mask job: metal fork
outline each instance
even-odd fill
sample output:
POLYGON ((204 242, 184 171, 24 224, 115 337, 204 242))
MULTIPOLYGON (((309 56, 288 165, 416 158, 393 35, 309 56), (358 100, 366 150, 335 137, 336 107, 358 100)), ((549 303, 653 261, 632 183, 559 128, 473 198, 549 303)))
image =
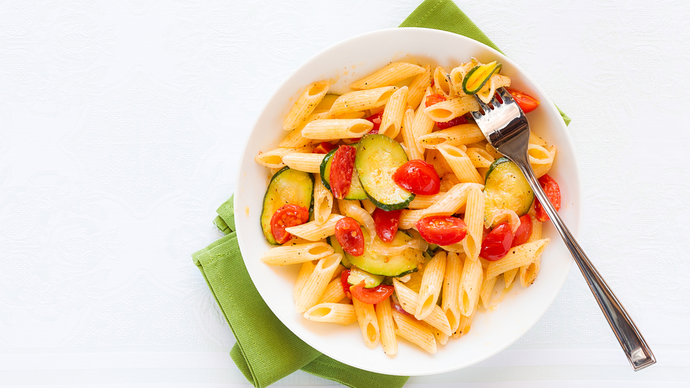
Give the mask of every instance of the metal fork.
POLYGON ((530 133, 528 120, 519 106, 504 88, 500 88, 497 92, 503 102, 494 97, 488 106, 475 95, 477 101, 483 112, 471 112, 478 126, 491 145, 517 165, 524 175, 539 201, 542 205, 556 229, 557 229, 585 278, 595 298, 631 364, 635 372, 656 363, 654 355, 641 334, 624 308, 595 268, 561 219, 541 187, 531 168, 527 152, 530 133))

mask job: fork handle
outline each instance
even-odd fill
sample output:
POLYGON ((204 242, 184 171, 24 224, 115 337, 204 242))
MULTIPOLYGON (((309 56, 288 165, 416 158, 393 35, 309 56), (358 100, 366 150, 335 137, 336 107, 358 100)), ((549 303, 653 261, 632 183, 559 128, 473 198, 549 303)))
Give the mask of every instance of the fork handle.
POLYGON ((635 371, 640 370, 656 363, 655 357, 643 337, 626 311, 607 284, 595 268, 562 220, 541 187, 525 157, 525 160, 513 160, 523 173, 554 226, 557 229, 576 262, 608 322, 635 371))

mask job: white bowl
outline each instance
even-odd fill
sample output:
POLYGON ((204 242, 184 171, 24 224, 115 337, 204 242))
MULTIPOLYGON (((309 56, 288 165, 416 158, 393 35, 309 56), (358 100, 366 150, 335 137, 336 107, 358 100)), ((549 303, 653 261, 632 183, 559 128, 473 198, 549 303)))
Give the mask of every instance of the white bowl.
POLYGON ((541 269, 535 284, 525 289, 518 284, 513 286, 496 309, 480 312, 476 315, 469 334, 438 347, 437 353, 432 355, 400 339, 398 355, 388 357, 380 347, 372 351, 365 346, 357 324, 347 326, 310 322, 295 312, 292 291, 299 265, 280 267, 263 264, 259 258, 270 246, 264 239, 259 222, 263 198, 269 180, 267 169, 254 161, 256 155, 274 148, 287 133, 282 128, 282 121, 299 92, 309 84, 318 80, 329 79, 333 81, 332 92, 345 92, 349 83, 371 73, 392 61, 409 60, 440 65, 447 69, 475 57, 482 62, 497 60, 504 64, 501 73, 512 78, 512 86, 537 98, 541 103, 539 108, 528 115, 532 130, 558 149, 555 163, 550 173, 560 184, 563 199, 560 214, 573 233, 578 236, 581 198, 578 171, 573 144, 566 127, 553 103, 535 83, 512 61, 498 52, 478 42, 459 35, 433 29, 397 28, 369 33, 352 38, 330 47, 309 60, 292 74, 278 89, 266 105, 253 128, 243 155, 237 183, 234 203, 238 240, 248 272, 262 297, 278 318, 295 334, 317 350, 343 363, 373 372, 395 375, 427 375, 447 372, 472 365, 497 353, 513 343, 531 328, 550 306, 564 283, 572 264, 572 258, 552 226, 545 224, 544 235, 552 240, 542 256, 541 269))

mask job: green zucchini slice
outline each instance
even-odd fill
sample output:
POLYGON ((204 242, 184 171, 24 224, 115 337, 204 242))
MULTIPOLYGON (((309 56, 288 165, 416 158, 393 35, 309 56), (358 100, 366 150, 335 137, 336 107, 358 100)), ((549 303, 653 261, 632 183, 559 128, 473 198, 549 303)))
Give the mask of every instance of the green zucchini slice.
POLYGON ((508 158, 502 157, 493 162, 488 171, 486 176, 484 192, 485 196, 485 225, 488 227, 493 227, 497 225, 488 225, 489 220, 491 220, 495 212, 502 210, 512 210, 516 212, 518 216, 522 216, 528 212, 534 199, 534 194, 526 179, 516 164, 510 161, 508 158))
MULTIPOLYGON (((360 200, 367 199, 367 195, 361 185, 356 168, 353 171, 349 193, 344 198, 348 200, 360 200)), ((321 180, 324 186, 331 192, 330 181, 330 171, 333 155, 338 148, 336 148, 328 153, 324 158, 320 166, 320 170, 321 180)))
POLYGON ((333 247, 334 251, 334 253, 338 253, 342 255, 341 264, 348 269, 352 267, 342 247, 339 243, 334 235, 330 236, 329 236, 328 240, 329 244, 333 247))
POLYGON ((266 239, 270 244, 279 245, 272 235, 270 222, 273 215, 279 208, 287 204, 292 204, 302 206, 312 211, 313 201, 313 193, 314 181, 312 176, 308 173, 291 169, 288 167, 284 167, 273 176, 269 184, 264 198, 261 219, 261 228, 266 239))
MULTIPOLYGON (((355 256, 345 253, 348 259, 352 265, 373 275, 390 276, 394 277, 401 276, 417 271, 418 264, 424 261, 422 251, 411 249, 404 250, 402 254, 390 256, 385 256, 373 251, 369 246, 369 244, 365 244, 365 248, 362 256, 355 256)), ((384 246, 388 245, 392 247, 404 245, 413 238, 399 231, 398 231, 392 243, 385 243, 381 242, 384 246)), ((369 234, 363 227, 364 240, 368 242, 369 234)))
POLYGON ((361 184, 370 200, 378 207, 387 211, 403 209, 414 199, 415 195, 400 187, 393 181, 392 177, 396 170, 408 161, 408 157, 400 144, 386 135, 374 134, 365 136, 358 142, 355 164, 361 184))
POLYGON ((481 90, 482 88, 491 77, 493 75, 499 72, 503 65, 494 61, 487 64, 479 65, 471 69, 464 78, 462 83, 463 91, 467 94, 475 94, 481 90))
POLYGON ((347 280, 350 285, 357 285, 363 281, 365 282, 364 288, 373 288, 381 284, 385 277, 386 276, 375 275, 371 274, 356 267, 352 267, 349 275, 347 280))

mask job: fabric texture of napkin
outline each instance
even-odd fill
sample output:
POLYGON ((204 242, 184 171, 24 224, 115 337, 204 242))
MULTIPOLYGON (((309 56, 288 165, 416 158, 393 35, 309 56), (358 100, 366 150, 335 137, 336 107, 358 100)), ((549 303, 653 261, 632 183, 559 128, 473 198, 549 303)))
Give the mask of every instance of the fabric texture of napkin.
MULTIPOLYGON (((200 270, 233 332, 237 342, 229 354, 249 382, 258 388, 267 386, 300 369, 314 375, 334 381, 353 388, 379 387, 384 388, 402 387, 409 377, 383 375, 365 371, 343 364, 320 353, 305 343, 285 327, 271 311, 260 296, 249 276, 240 252, 235 231, 233 197, 218 208, 214 223, 225 236, 192 255, 194 262, 200 270)), ((450 0, 425 0, 399 27, 420 27, 444 30, 469 37, 500 51, 490 39, 450 0)), ((569 125, 570 119, 561 111, 565 123, 569 125)))

